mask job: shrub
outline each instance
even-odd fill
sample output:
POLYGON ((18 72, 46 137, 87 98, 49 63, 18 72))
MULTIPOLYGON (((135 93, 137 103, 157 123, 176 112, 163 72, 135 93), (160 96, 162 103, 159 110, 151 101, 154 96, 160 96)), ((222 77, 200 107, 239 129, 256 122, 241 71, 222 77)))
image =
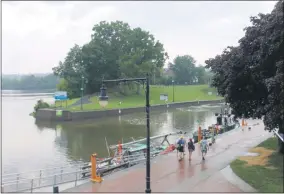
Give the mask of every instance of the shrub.
POLYGON ((37 110, 45 108, 49 108, 50 106, 50 105, 42 100, 38 100, 36 105, 34 107, 34 112, 37 112, 37 110))

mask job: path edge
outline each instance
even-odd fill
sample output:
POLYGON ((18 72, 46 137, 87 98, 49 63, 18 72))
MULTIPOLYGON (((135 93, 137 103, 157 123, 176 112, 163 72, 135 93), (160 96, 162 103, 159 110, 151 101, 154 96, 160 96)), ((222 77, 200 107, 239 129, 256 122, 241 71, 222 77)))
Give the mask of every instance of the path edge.
POLYGON ((247 183, 234 173, 229 164, 228 166, 221 170, 222 175, 232 184, 236 186, 241 190, 244 192, 256 192, 258 191, 247 183))

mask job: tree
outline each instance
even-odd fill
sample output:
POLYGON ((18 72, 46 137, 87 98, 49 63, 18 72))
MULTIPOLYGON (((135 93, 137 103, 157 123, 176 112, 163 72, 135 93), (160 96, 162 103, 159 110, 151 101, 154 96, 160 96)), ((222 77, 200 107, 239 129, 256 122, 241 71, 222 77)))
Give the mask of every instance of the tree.
MULTIPOLYGON (((94 25, 93 30, 92 38, 90 42, 80 47, 76 44, 67 55, 64 62, 60 62, 58 66, 53 69, 54 73, 64 79, 68 82, 68 86, 72 88, 74 95, 78 96, 81 82, 81 76, 84 75, 88 80, 86 87, 87 93, 93 93, 98 91, 100 87, 102 78, 107 79, 114 79, 126 77, 138 77, 145 76, 145 73, 156 72, 156 75, 160 75, 159 72, 168 56, 160 42, 155 40, 154 36, 140 28, 131 29, 129 25, 121 21, 109 22, 102 21, 98 24, 94 25)), ((111 87, 110 83, 107 87, 111 87)))
POLYGON ((191 84, 194 82, 195 78, 195 71, 194 73, 195 68, 195 64, 196 62, 192 56, 188 55, 183 55, 185 56, 178 56, 174 59, 172 64, 169 64, 169 66, 174 73, 174 78, 176 82, 180 84, 184 84, 186 83, 191 84))
POLYGON ((68 86, 70 91, 72 91, 71 94, 67 94, 72 98, 80 95, 81 81, 83 76, 87 74, 85 71, 84 64, 82 58, 82 52, 81 48, 77 45, 73 45, 75 46, 71 48, 63 62, 60 61, 58 66, 52 69, 55 75, 61 77, 59 78, 64 78, 64 80, 68 82, 68 86))
MULTIPOLYGON (((213 78, 213 86, 217 87, 218 93, 225 97, 225 101, 229 102, 235 113, 239 116, 244 115, 244 117, 255 117, 259 118, 264 116, 264 122, 266 129, 270 131, 274 129, 278 129, 279 133, 284 133, 284 43, 283 0, 276 3, 274 10, 269 14, 260 14, 255 17, 251 17, 252 26, 245 28, 245 36, 239 40, 240 45, 236 47, 228 47, 221 55, 217 55, 214 59, 210 59, 206 61, 207 67, 211 69, 215 74, 213 78)), ((282 144, 280 151, 284 154, 284 145, 282 144)))
POLYGON ((206 75, 207 77, 207 72, 206 72, 204 67, 200 65, 199 66, 194 68, 194 72, 193 74, 195 78, 196 76, 197 80, 197 84, 203 84, 207 83, 207 82, 206 78, 207 79, 206 75))

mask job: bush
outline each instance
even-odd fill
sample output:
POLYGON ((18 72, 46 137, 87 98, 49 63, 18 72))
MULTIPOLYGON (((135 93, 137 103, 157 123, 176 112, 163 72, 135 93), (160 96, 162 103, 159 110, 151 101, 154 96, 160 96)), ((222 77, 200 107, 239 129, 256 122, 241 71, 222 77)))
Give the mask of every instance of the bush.
POLYGON ((50 108, 50 105, 42 100, 38 100, 36 105, 34 107, 34 112, 37 112, 37 110, 45 108, 50 108))

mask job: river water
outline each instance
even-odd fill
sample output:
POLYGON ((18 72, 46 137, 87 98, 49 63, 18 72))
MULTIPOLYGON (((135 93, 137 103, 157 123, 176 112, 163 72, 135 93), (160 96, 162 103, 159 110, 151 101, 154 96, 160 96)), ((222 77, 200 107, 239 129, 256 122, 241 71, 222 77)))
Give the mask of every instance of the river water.
MULTIPOLYGON (((28 171, 58 166, 68 163, 81 162, 89 162, 91 154, 95 152, 101 157, 106 157, 108 154, 106 147, 105 136, 109 144, 117 144, 119 140, 125 142, 131 141, 132 137, 136 139, 145 137, 146 133, 146 125, 145 113, 138 113, 106 118, 96 119, 80 122, 67 122, 63 124, 43 122, 36 122, 34 118, 28 115, 33 111, 33 107, 37 100, 42 99, 48 102, 53 102, 52 96, 47 93, 27 94, 21 95, 21 92, 16 94, 12 91, 8 93, 2 94, 2 173, 26 172, 28 171)), ((218 105, 209 105, 197 107, 186 107, 160 112, 151 112, 151 136, 181 130, 189 132, 197 129, 199 124, 203 129, 215 122, 214 112, 220 112, 221 104, 218 105)), ((172 137, 170 140, 175 141, 172 137)))

